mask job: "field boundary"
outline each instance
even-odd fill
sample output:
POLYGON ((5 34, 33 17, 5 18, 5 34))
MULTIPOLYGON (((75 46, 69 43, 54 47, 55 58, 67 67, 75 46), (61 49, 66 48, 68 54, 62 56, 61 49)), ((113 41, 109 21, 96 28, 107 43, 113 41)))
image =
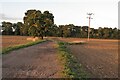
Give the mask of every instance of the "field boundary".
POLYGON ((85 78, 85 80, 88 76, 87 73, 84 72, 81 65, 77 62, 77 60, 71 53, 67 48, 66 45, 69 45, 69 43, 62 42, 58 42, 58 52, 59 58, 61 62, 64 67, 64 71, 62 71, 63 75, 67 78, 85 78))
POLYGON ((13 46, 2 49, 2 54, 6 54, 11 51, 23 48, 35 45, 46 41, 47 40, 37 40, 39 41, 31 42, 24 44, 13 46))

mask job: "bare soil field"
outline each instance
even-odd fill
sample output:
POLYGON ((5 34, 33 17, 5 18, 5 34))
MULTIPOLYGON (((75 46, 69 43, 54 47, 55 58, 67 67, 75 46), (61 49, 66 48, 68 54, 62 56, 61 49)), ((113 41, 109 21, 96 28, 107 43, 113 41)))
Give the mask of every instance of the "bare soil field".
MULTIPOLYGON (((65 42, 69 42, 82 41, 88 42, 88 39, 86 38, 68 38, 56 37, 47 37, 54 40, 57 40, 65 42)), ((103 41, 107 42, 111 42, 109 43, 114 42, 118 42, 118 40, 114 39, 115 40, 111 39, 90 39, 90 41, 94 42, 94 41, 98 42, 96 41, 101 42, 105 42, 103 41)))
POLYGON ((52 39, 60 41, 69 42, 73 42, 82 41, 86 43, 87 44, 68 45, 67 47, 77 59, 80 65, 81 63, 82 65, 83 66, 85 71, 90 74, 89 78, 118 78, 118 40, 106 39, 90 39, 90 41, 87 41, 87 38, 56 38, 52 37, 52 39))
MULTIPOLYGON (((62 67, 57 60, 56 51, 57 49, 54 47, 55 43, 53 42, 44 42, 44 43, 21 49, 10 52, 10 54, 4 55, 3 56, 3 76, 6 77, 24 77, 22 78, 31 77, 46 78, 50 77, 55 78, 60 78, 61 76, 58 72, 62 70, 62 67)), ((82 41, 86 42, 86 44, 68 45, 67 47, 77 59, 80 65, 81 63, 85 71, 90 74, 90 78, 117 78, 118 76, 118 40, 104 39, 90 39, 89 43, 86 38, 63 38, 53 37, 49 37, 45 39, 50 39, 60 41, 69 42, 82 41)), ((18 45, 19 44, 23 44, 29 42, 29 41, 25 39, 28 37, 20 36, 3 36, 2 38, 3 44, 2 42, 3 48, 10 46, 18 45)))
MULTIPOLYGON (((81 65, 85 68, 86 72, 90 73, 91 74, 90 78, 117 78, 118 76, 118 40, 114 40, 100 39, 92 39, 88 42, 85 43, 87 44, 79 45, 69 45, 68 48, 73 54, 77 59, 80 64, 83 64, 81 65)), ((77 41, 81 40, 83 41, 87 41, 87 39, 63 39, 63 41, 68 41, 66 42, 73 41, 77 41)))
POLYGON ((1 41, 2 39, 2 48, 6 48, 7 47, 19 45, 24 44, 30 42, 30 40, 27 40, 28 36, 2 36, 1 39, 2 37, 1 41))
POLYGON ((3 55, 2 62, 3 62, 2 67, 2 71, 3 69, 2 74, 3 78, 60 78, 62 77, 61 72, 63 70, 61 64, 59 62, 57 55, 57 51, 55 42, 49 41, 45 42, 44 42, 36 45, 21 49, 10 52, 9 54, 3 55))

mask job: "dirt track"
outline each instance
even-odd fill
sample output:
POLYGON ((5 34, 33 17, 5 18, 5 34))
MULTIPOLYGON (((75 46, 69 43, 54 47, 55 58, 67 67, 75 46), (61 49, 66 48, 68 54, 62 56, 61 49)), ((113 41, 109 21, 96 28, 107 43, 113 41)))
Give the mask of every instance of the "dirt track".
POLYGON ((55 43, 50 41, 46 41, 48 42, 41 43, 30 47, 25 48, 10 52, 9 54, 3 55, 3 63, 2 67, 3 69, 3 78, 35 78, 33 77, 38 78, 59 78, 63 76, 60 73, 62 69, 62 67, 59 63, 58 59, 57 58, 57 49, 55 47, 55 43))
POLYGON ((88 44, 80 45, 72 45, 68 46, 68 47, 76 58, 77 58, 80 64, 82 64, 86 71, 92 75, 89 77, 94 78, 117 78, 118 76, 118 45, 117 41, 101 40, 91 40, 88 44))

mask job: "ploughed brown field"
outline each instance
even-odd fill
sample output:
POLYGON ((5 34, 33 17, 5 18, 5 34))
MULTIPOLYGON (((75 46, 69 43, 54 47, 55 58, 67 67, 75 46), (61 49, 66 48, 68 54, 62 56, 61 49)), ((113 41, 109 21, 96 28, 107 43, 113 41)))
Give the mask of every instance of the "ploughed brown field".
POLYGON ((79 44, 75 45, 71 45, 67 46, 68 48, 77 59, 80 65, 81 63, 82 65, 88 74, 89 73, 90 73, 90 77, 93 78, 117 78, 118 76, 118 40, 106 39, 90 39, 89 43, 87 40, 87 39, 71 38, 59 38, 59 40, 67 42, 84 41, 86 42, 86 44, 78 45, 79 44))
POLYGON ((29 42, 31 41, 26 39, 29 37, 27 36, 2 36, 2 48, 7 48, 7 47, 19 45, 28 43, 29 42))

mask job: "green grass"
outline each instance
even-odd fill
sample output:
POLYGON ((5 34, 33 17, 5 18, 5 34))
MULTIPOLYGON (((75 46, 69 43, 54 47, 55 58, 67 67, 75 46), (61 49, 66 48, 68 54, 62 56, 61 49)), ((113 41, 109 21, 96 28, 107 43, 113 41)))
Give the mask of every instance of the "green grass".
POLYGON ((81 80, 86 80, 87 79, 87 75, 83 70, 82 66, 77 62, 77 60, 71 53, 67 48, 66 45, 70 45, 68 44, 70 43, 58 42, 59 48, 58 47, 59 51, 58 54, 59 52, 59 57, 64 67, 63 75, 67 78, 79 78, 81 80))
POLYGON ((26 43, 26 44, 14 46, 5 48, 2 50, 2 54, 6 54, 10 52, 11 51, 23 48, 27 47, 38 44, 39 43, 45 42, 47 40, 38 40, 38 41, 26 43))

